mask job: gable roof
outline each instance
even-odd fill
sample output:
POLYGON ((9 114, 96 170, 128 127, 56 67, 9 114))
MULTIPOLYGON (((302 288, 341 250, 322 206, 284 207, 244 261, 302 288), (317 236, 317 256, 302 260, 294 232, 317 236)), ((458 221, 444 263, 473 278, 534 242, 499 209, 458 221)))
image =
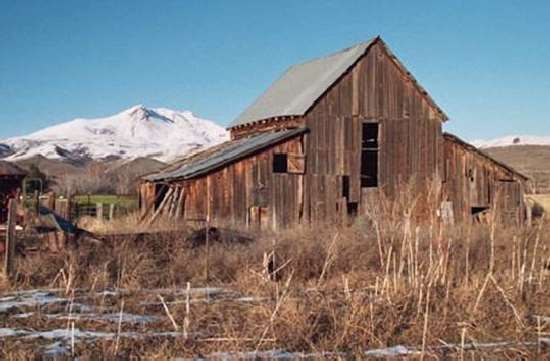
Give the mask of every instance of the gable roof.
POLYGON ((469 143, 463 140, 457 136, 453 134, 445 132, 443 134, 444 138, 448 140, 456 143, 469 150, 474 152, 480 156, 492 162, 505 169, 511 173, 521 178, 525 181, 529 181, 530 179, 529 177, 523 174, 511 167, 495 159, 480 149, 469 143))
POLYGON ((296 128, 296 129, 273 132, 268 132, 260 133, 254 136, 228 141, 204 150, 169 166, 160 172, 143 177, 145 180, 154 182, 159 181, 186 180, 191 179, 209 173, 235 161, 239 160, 251 155, 260 150, 306 132, 308 128, 296 128))
POLYGON ((292 66, 230 124, 228 128, 240 126, 262 120, 276 117, 303 116, 325 92, 363 56, 374 43, 380 42, 394 61, 423 93, 427 96, 429 102, 442 113, 446 121, 446 116, 413 77, 389 50, 379 36, 370 40, 342 50, 335 53, 300 64, 292 66))

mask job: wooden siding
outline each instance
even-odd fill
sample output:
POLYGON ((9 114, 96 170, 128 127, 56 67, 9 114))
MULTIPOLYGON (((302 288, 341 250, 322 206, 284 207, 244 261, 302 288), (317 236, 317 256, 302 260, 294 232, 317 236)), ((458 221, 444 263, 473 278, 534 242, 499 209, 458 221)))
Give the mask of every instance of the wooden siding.
POLYGON ((524 222, 526 209, 523 198, 525 187, 525 181, 518 175, 459 143, 445 137, 444 147, 445 171, 443 186, 445 200, 451 202, 455 220, 459 222, 469 221, 472 217, 472 209, 490 208, 495 201, 498 211, 504 217, 515 222, 524 222))
POLYGON ((401 185, 416 179, 418 192, 428 181, 441 175, 442 149, 441 115, 430 103, 427 98, 394 61, 381 44, 375 44, 363 58, 321 97, 305 117, 305 122, 310 131, 307 137, 307 154, 306 197, 309 203, 307 207, 316 210, 310 214, 310 221, 326 221, 334 218, 339 219, 343 216, 333 210, 343 208, 337 206, 341 201, 342 194, 341 179, 345 176, 349 177, 350 187, 347 203, 361 203, 361 138, 363 122, 375 122, 379 124, 379 162, 378 169, 379 185, 389 197, 395 196, 401 185))
MULTIPOLYGON (((273 155, 278 154, 289 154, 295 157, 304 158, 303 135, 283 142, 249 157, 224 167, 205 176, 190 180, 170 182, 172 186, 183 186, 185 194, 183 201, 183 219, 187 221, 209 221, 213 223, 220 223, 229 222, 233 224, 260 226, 260 223, 274 229, 298 224, 303 210, 303 174, 298 173, 273 173, 273 155)), ((145 194, 147 186, 143 185, 141 193, 145 194)), ((152 196, 147 192, 148 198, 152 196)))
POLYGON ((148 209, 153 208, 153 204, 155 201, 155 189, 156 185, 153 183, 147 182, 143 182, 139 185, 138 189, 140 212, 143 217, 148 209))

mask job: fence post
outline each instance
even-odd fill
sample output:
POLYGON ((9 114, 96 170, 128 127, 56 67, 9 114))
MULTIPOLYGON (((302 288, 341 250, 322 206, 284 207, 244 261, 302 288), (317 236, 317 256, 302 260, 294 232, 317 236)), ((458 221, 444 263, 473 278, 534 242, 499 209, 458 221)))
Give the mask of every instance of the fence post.
POLYGON ((69 195, 67 199, 67 221, 68 219, 71 223, 73 220, 73 215, 72 211, 73 201, 73 196, 71 195, 69 195))
POLYGON ((112 221, 113 221, 114 217, 115 209, 115 204, 113 203, 112 202, 109 206, 109 220, 112 221))
POLYGON ((209 242, 210 244, 209 235, 209 231, 210 225, 208 221, 206 221, 206 234, 205 238, 206 244, 206 248, 205 267, 205 280, 207 284, 207 288, 208 287, 209 275, 209 255, 210 247, 209 242))
POLYGON ((36 212, 38 213, 40 207, 39 194, 38 190, 35 190, 33 196, 33 207, 35 211, 36 212))
POLYGON ((98 220, 103 220, 103 203, 97 203, 96 206, 96 216, 98 220))
POLYGON ((15 254, 15 229, 17 213, 16 208, 16 200, 10 198, 8 206, 8 217, 6 230, 5 251, 5 257, 4 272, 7 277, 10 277, 13 273, 13 267, 14 263, 13 259, 15 254))
POLYGON ((55 192, 51 192, 47 193, 47 201, 46 199, 47 208, 48 208, 53 211, 56 209, 56 196, 55 192))

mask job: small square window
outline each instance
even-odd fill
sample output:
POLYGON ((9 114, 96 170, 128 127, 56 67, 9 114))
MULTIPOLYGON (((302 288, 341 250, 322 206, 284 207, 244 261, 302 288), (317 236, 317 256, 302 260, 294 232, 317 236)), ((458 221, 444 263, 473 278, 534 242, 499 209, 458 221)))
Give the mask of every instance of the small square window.
POLYGON ((274 154, 273 159, 273 173, 287 173, 288 171, 288 159, 287 154, 274 154))

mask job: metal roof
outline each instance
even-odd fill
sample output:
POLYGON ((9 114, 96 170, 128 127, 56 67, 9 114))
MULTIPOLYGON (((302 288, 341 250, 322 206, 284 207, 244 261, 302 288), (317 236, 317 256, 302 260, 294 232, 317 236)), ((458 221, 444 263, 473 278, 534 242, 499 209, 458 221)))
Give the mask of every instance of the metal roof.
POLYGON ((275 117, 303 116, 326 91, 367 52, 371 45, 377 42, 381 44, 395 63, 401 69, 426 97, 428 101, 442 116, 443 121, 449 120, 447 115, 440 109, 427 92, 417 81, 414 77, 397 58, 379 36, 368 41, 363 42, 330 55, 292 66, 277 80, 250 106, 235 119, 227 128, 231 128, 275 117))
POLYGON ((370 40, 342 50, 336 53, 300 64, 292 66, 251 105, 230 124, 229 128, 268 118, 287 116, 303 116, 307 111, 324 92, 345 72, 355 63, 379 37, 370 40))
POLYGON ((228 141, 216 146, 207 149, 172 165, 158 173, 143 177, 146 181, 167 181, 179 179, 185 180, 200 176, 220 168, 225 165, 253 154, 257 151, 308 131, 307 127, 275 132, 268 132, 262 133, 249 137, 228 141))

